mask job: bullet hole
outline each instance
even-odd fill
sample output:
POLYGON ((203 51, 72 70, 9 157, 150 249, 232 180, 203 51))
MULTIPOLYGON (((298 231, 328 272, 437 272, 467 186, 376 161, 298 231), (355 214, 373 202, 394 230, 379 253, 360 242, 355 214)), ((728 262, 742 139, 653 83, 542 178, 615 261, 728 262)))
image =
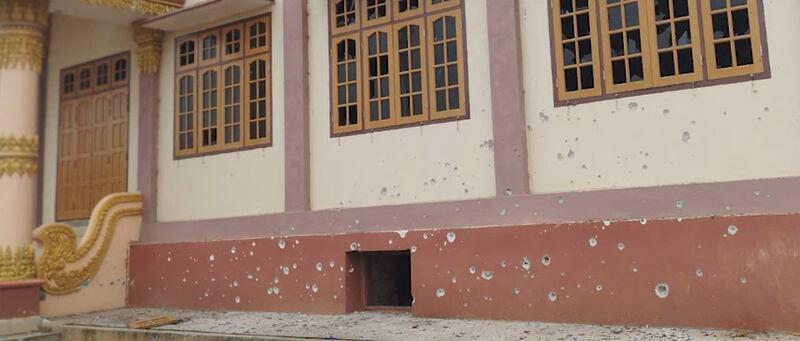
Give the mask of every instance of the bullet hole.
POLYGON ((630 102, 628 105, 628 107, 630 110, 634 110, 638 109, 639 106, 638 103, 634 102, 630 102))
POLYGON ((590 247, 594 247, 597 246, 597 239, 595 238, 590 238, 589 241, 589 245, 590 247))
POLYGON ((437 298, 440 298, 445 296, 445 290, 442 288, 438 288, 435 293, 437 298))
POLYGON ((358 243, 354 242, 353 241, 350 245, 350 249, 351 251, 355 251, 358 250, 358 245, 359 247, 358 243))
POLYGON ((234 246, 230 249, 230 253, 233 254, 235 254, 237 250, 238 249, 234 246))
POLYGON ((428 235, 427 233, 423 233, 423 239, 426 240, 430 237, 428 235))
POLYGON ((397 231, 398 235, 402 238, 405 238, 407 233, 408 233, 408 230, 401 230, 397 231))
POLYGON ((503 268, 507 267, 508 264, 507 263, 505 260, 503 260, 500 262, 500 266, 503 268))
POLYGON ((279 240, 278 242, 278 246, 280 249, 284 249, 286 245, 285 241, 283 240, 279 240))
POLYGON ((539 117, 542 123, 548 122, 549 120, 549 116, 548 116, 542 112, 540 112, 539 115, 539 117))
POLYGON ((747 284, 748 280, 746 277, 741 277, 740 279, 740 283, 743 284, 747 284))
POLYGON ((654 291, 656 296, 661 299, 666 299, 669 294, 669 288, 668 284, 664 283, 660 283, 655 286, 655 287, 654 291))
POLYGON ((697 268, 699 269, 696 269, 695 273, 698 278, 703 277, 704 274, 702 269, 701 268, 697 268))
POLYGON ((577 155, 576 154, 573 150, 569 150, 567 156, 569 158, 573 158, 577 155))
POLYGON ((212 253, 209 257, 209 261, 213 262, 214 260, 215 262, 215 257, 212 253))
POLYGON ((351 266, 348 270, 348 272, 352 274, 353 272, 354 274, 355 269, 352 267, 351 266))
POLYGON ((558 197, 557 202, 559 204, 563 204, 565 201, 566 200, 562 197, 558 197))
POLYGON ((691 140, 691 135, 688 131, 684 131, 682 134, 682 138, 681 139, 684 143, 689 142, 690 138, 691 140))
POLYGON ((738 227, 734 225, 729 225, 727 229, 729 235, 735 235, 738 231, 738 227))
POLYGON ((239 304, 241 300, 239 296, 236 296, 234 300, 236 304, 239 304))
POLYGON ((557 293, 554 291, 550 291, 548 295, 548 299, 552 302, 555 302, 557 299, 557 293))
POLYGON ((380 192, 380 194, 384 196, 388 194, 388 189, 385 187, 383 187, 380 192))
POLYGON ((316 283, 314 284, 313 284, 311 288, 312 292, 317 293, 319 291, 319 287, 316 283))
POLYGON ((501 216, 505 216, 507 213, 507 209, 503 208, 499 213, 501 216))
POLYGON ((417 251, 417 247, 415 246, 411 246, 410 250, 413 254, 414 253, 417 251))
POLYGON ((632 272, 637 273, 638 273, 638 268, 634 267, 633 269, 632 267, 632 272))
POLYGON ((678 200, 680 201, 676 201, 676 208, 681 209, 683 208, 684 204, 682 200, 678 200))
POLYGON ((595 289, 599 292, 603 290, 603 286, 601 285, 597 285, 595 289))
POLYGON ((316 264, 316 268, 318 272, 321 272, 323 268, 323 266, 322 262, 317 262, 316 264))
POLYGON ((273 291, 277 296, 280 292, 280 288, 276 287, 275 288, 274 286, 273 291))
POLYGON ((506 189, 505 192, 507 196, 511 196, 513 194, 511 189, 506 189))
POLYGON ((541 257, 541 261, 544 266, 549 266, 551 262, 551 257, 547 254, 546 254, 541 257))
POLYGON ((563 160, 564 156, 560 153, 557 154, 557 158, 559 161, 563 160))
POLYGON ((760 196, 761 194, 761 192, 759 191, 755 191, 754 194, 756 196, 760 196))
POLYGON ((274 291, 275 290, 271 287, 267 289, 267 294, 269 295, 273 295, 274 291))
POLYGON ((168 257, 167 260, 167 262, 171 262, 171 257, 168 257))
POLYGON ((529 259, 526 257, 527 258, 523 258, 521 262, 521 265, 524 270, 529 271, 531 267, 531 263, 529 259))
POLYGON ((624 243, 620 242, 617 246, 618 250, 622 251, 622 249, 623 251, 625 247, 624 243))
POLYGON ((647 219, 643 218, 641 219, 640 220, 640 224, 644 225, 647 224, 647 219))
POLYGON ((609 220, 604 220, 603 223, 604 226, 607 227, 611 225, 611 221, 609 220))
POLYGON ((645 164, 641 167, 645 170, 649 169, 649 166, 645 164))
POLYGON ((447 233, 447 240, 449 243, 453 243, 456 239, 456 234, 454 232, 451 232, 447 233))
POLYGON ((662 112, 663 115, 666 116, 670 114, 670 110, 668 109, 664 109, 662 112))
POLYGON ((491 271, 486 270, 481 273, 481 277, 485 280, 492 280, 493 276, 494 275, 492 271, 491 271))
POLYGON ((519 288, 514 288, 514 294, 517 295, 521 292, 521 289, 519 288))

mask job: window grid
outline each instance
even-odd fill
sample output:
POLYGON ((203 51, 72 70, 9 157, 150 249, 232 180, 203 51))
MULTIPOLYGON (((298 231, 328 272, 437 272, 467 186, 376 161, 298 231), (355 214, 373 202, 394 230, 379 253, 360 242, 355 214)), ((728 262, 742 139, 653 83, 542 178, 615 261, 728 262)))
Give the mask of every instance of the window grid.
POLYGON ((702 2, 705 47, 707 55, 708 75, 710 79, 715 79, 740 75, 750 75, 764 71, 759 20, 756 0, 709 0, 702 2))
POLYGON ((175 47, 177 71, 175 79, 175 139, 174 154, 176 158, 182 158, 243 149, 269 146, 271 142, 271 87, 270 22, 269 14, 246 19, 199 33, 177 38, 175 47), (210 65, 203 65, 204 51, 213 46, 216 50, 215 56, 207 53, 205 57, 217 58, 210 65), (203 44, 204 37, 216 36, 216 45, 203 44), (202 44, 196 49, 185 48, 187 42, 198 42, 202 44), (196 60, 195 64, 184 65, 181 72, 181 64, 196 60))
POLYGON ((557 101, 590 98, 639 90, 725 78, 763 74, 765 69, 762 47, 761 18, 759 14, 759 0, 551 0, 551 24, 557 101), (576 32, 581 30, 576 18, 582 11, 589 11, 590 31, 586 38, 592 41, 591 58, 581 51, 580 43, 574 46, 576 32), (592 61, 595 75, 593 89, 583 89, 584 80, 589 80, 589 73, 582 76, 580 71, 570 71, 592 61), (603 87, 598 86, 597 77, 603 75, 603 87), (596 48, 597 41, 602 43, 602 51, 596 48), (592 19, 596 17, 600 19, 597 25, 592 19), (595 30, 601 33, 598 39, 595 30))
POLYGON ((218 44, 219 40, 218 37, 219 35, 218 30, 207 32, 201 34, 199 39, 200 45, 200 61, 199 66, 206 66, 215 64, 219 62, 219 57, 218 44))
POLYGON ((363 26, 367 27, 387 23, 391 19, 390 12, 390 0, 361 0, 363 17, 363 26))
POLYGON ((429 53, 429 70, 431 95, 430 116, 435 119, 449 117, 458 114, 465 105, 463 75, 463 53, 461 35, 457 32, 461 32, 461 13, 457 11, 451 11, 435 17, 429 17, 429 25, 432 29, 432 34, 429 35, 429 46, 433 46, 429 53))
POLYGON ((611 93, 636 90, 651 87, 652 83, 649 48, 642 47, 643 37, 649 37, 648 23, 645 10, 650 7, 645 4, 646 0, 602 0, 601 17, 605 63, 605 82, 607 91, 611 93))
POLYGON ((697 21, 697 5, 696 0, 653 0, 649 9, 650 19, 654 28, 650 37, 650 47, 652 51, 653 60, 652 65, 653 83, 658 86, 697 81, 702 79, 702 61, 700 53, 699 32, 697 21))
POLYGON ((569 99, 584 96, 599 95, 601 90, 600 81, 600 69, 599 65, 596 22, 597 11, 595 1, 561 0, 559 6, 553 6, 553 15, 556 19, 554 26, 554 38, 556 42, 555 53, 557 72, 557 85, 559 97, 569 99))
MULTIPOLYGON (((354 133, 394 127, 467 117, 462 14, 463 9, 462 2, 454 0, 433 3, 429 0, 357 1, 329 0, 329 16, 331 23, 330 57, 331 77, 331 131, 333 135, 354 133), (452 94, 452 102, 445 96, 443 110, 437 113, 432 88, 434 84, 433 47, 432 28, 434 19, 451 22, 452 31, 441 31, 448 34, 448 39, 436 42, 446 49, 449 45, 453 51, 440 66, 446 72, 450 66, 452 75, 441 89, 446 94, 452 94), (386 23, 374 24, 367 22, 367 8, 378 8, 386 4, 386 23), (340 57, 350 53, 346 41, 352 41, 355 61, 340 57), (359 93, 351 95, 350 86, 354 82, 359 93), (356 66, 356 74, 352 78, 347 69, 356 66), (342 21, 342 16, 348 13, 352 14, 349 22, 342 21), (370 51, 370 39, 374 44, 374 49, 370 51), (415 39, 410 46, 406 40, 415 39), (352 13, 351 9, 359 9, 352 13)), ((382 12, 369 12, 379 17, 382 12)))
POLYGON ((336 47, 331 50, 332 58, 335 62, 332 72, 331 78, 336 91, 336 96, 332 96, 334 111, 334 117, 331 125, 341 132, 350 132, 359 130, 363 127, 360 115, 360 97, 359 76, 360 64, 358 34, 343 37, 332 42, 332 46, 336 47))

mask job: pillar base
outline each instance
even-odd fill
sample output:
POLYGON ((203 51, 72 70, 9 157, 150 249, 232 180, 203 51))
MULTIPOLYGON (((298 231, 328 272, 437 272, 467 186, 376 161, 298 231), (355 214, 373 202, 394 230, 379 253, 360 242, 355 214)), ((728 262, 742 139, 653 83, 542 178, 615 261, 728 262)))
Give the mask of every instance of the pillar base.
POLYGON ((30 279, 28 280, 0 281, 0 302, 4 302, 0 306, 0 319, 5 319, 27 317, 39 315, 39 304, 40 306, 39 292, 40 288, 44 281, 37 279, 30 279))

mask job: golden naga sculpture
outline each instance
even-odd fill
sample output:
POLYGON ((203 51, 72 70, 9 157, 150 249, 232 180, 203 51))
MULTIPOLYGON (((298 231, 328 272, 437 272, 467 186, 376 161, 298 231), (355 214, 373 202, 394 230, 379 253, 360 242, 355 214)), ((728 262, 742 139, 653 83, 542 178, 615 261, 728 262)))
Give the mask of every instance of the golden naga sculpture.
POLYGON ((54 295, 63 295, 77 291, 94 277, 104 259, 119 221, 122 217, 136 216, 142 214, 142 195, 137 193, 120 193, 107 196, 97 205, 92 213, 86 233, 79 245, 75 232, 70 226, 59 223, 50 224, 37 228, 34 232, 34 238, 42 244, 42 251, 36 269, 37 277, 45 281, 42 287, 47 293, 54 295))
POLYGON ((80 0, 86 3, 106 6, 129 10, 144 15, 161 15, 182 7, 174 1, 154 0, 80 0))
POLYGON ((35 256, 33 248, 30 244, 25 246, 20 246, 13 253, 11 247, 0 248, 0 281, 5 281, 29 279, 35 278, 35 256))
POLYGON ((11 176, 15 174, 24 175, 36 175, 38 167, 38 137, 34 136, 26 137, 8 137, 0 136, 0 177, 7 175, 11 176))

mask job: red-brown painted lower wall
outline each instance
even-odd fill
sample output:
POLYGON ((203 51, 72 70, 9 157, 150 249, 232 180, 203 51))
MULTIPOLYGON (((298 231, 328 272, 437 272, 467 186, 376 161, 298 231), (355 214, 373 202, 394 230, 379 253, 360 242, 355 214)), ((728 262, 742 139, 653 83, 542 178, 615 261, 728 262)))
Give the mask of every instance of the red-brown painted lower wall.
POLYGON ((40 280, 20 280, 16 281, 0 281, 0 319, 18 318, 23 317, 35 316, 39 314, 39 290, 43 282, 40 280))
POLYGON ((346 313, 354 300, 353 289, 345 286, 362 270, 347 262, 347 251, 411 250, 413 313, 418 316, 460 318, 505 319, 602 324, 654 325, 791 330, 800 328, 800 215, 775 215, 650 221, 605 222, 524 226, 311 236, 168 244, 143 244, 131 246, 129 303, 133 306, 319 313, 346 313), (668 288, 668 294, 661 299, 656 291, 668 288), (547 267, 541 258, 549 256, 547 267))

